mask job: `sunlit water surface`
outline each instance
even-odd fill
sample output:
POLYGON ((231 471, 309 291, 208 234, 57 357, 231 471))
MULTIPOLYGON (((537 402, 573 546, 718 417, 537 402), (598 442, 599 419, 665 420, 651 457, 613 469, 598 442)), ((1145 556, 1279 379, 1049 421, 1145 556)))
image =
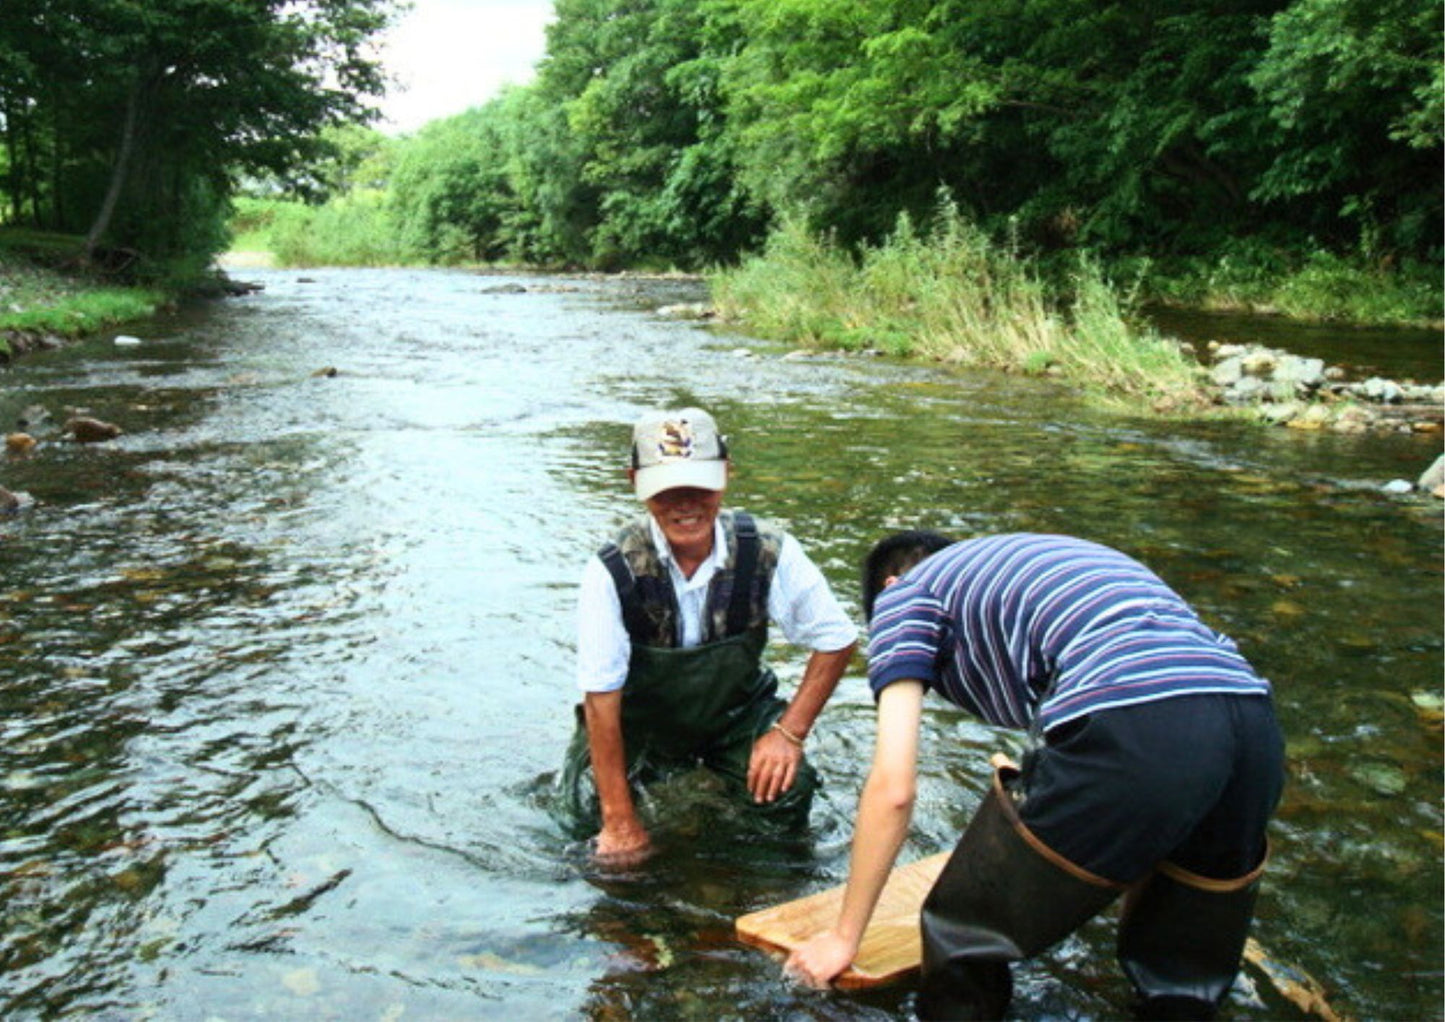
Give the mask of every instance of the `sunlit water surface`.
MULTIPOLYGON (((38 402, 59 420, 73 406, 125 427, 119 441, 82 447, 45 435, 33 455, 0 462, 0 483, 36 497, 32 510, 0 521, 0 1016, 186 1019, 884 1019, 910 1015, 909 984, 867 994, 813 993, 781 982, 774 961, 732 939, 736 915, 843 880, 852 811, 871 751, 872 703, 857 671, 846 679, 808 744, 828 786, 808 841, 769 839, 730 819, 703 785, 662 792, 658 858, 631 876, 598 876, 549 819, 546 792, 572 727, 574 588, 584 559, 635 509, 622 470, 630 421, 645 407, 702 403, 730 432, 737 470, 729 499, 796 532, 856 615, 855 563, 882 530, 920 524, 965 534, 1010 530, 1066 531, 1116 545, 1153 565, 1274 680, 1289 745, 1289 781, 1254 933, 1273 960, 1321 982, 1335 1011, 1363 1019, 1438 1018, 1441 1004, 1441 511, 1431 499, 1380 493, 1384 481, 1415 478, 1439 451, 1439 435, 1343 436, 1103 417, 1052 385, 851 357, 801 357, 654 315, 656 305, 699 297, 681 283, 490 277, 443 271, 254 271, 265 292, 131 327, 143 344, 117 348, 108 336, 30 357, 0 374, 0 422, 38 402)), ((920 802, 907 859, 949 848, 984 789, 988 753, 1020 750, 1019 739, 935 704, 927 717, 920 802)), ((1018 1016, 1101 1020, 1127 1014, 1127 992, 1112 959, 1112 920, 1102 918, 1018 975, 1018 1016)), ((1248 969, 1225 1011, 1236 1020, 1301 1017, 1260 972, 1248 969)), ((780 644, 771 656, 790 687, 804 658, 780 644)))

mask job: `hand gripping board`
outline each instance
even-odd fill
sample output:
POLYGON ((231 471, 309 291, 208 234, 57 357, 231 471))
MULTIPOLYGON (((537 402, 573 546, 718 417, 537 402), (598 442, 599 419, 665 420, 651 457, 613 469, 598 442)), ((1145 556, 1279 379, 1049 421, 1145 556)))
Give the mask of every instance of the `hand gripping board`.
MULTIPOLYGON (((894 869, 886 883, 852 966, 835 980, 835 986, 846 989, 868 988, 894 981, 918 969, 921 961, 920 912, 923 902, 951 853, 943 852, 894 869)), ((845 887, 840 886, 741 916, 736 921, 736 933, 741 940, 771 950, 786 953, 836 923, 845 887)))

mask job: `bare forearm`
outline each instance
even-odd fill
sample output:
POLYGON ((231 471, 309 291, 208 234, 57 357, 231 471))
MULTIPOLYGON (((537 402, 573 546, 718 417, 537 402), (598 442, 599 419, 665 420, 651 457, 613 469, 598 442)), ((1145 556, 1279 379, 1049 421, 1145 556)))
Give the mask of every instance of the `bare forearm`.
POLYGON ((811 655, 795 694, 779 722, 791 733, 801 737, 807 734, 836 688, 850 662, 855 646, 851 644, 846 648, 835 651, 815 651, 811 655))
POLYGON ((586 696, 585 707, 591 758, 604 827, 635 819, 635 809, 626 773, 626 751, 621 726, 620 693, 594 693, 586 696))
POLYGON ((916 793, 917 741, 924 687, 920 681, 902 680, 885 687, 879 696, 878 733, 873 765, 860 797, 848 879, 839 916, 834 926, 793 950, 783 971, 813 985, 823 986, 848 967, 856 954, 909 826, 916 793))
POLYGON ((861 940, 908 831, 911 819, 912 802, 900 803, 884 793, 881 787, 870 778, 861 797, 850 861, 850 872, 836 929, 839 935, 856 944, 861 940))

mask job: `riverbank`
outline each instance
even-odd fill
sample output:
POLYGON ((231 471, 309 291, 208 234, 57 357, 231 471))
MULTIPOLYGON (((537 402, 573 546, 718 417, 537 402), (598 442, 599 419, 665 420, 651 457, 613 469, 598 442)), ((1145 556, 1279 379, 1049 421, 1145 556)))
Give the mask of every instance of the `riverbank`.
POLYGON ((6 361, 34 350, 57 347, 66 340, 152 315, 172 299, 158 289, 117 285, 96 275, 63 268, 66 255, 78 247, 78 238, 34 232, 0 231, 0 359, 6 361))
POLYGON ((1139 310, 1142 275, 1132 290, 1120 289, 1097 263, 1080 255, 1069 267, 1042 265, 998 244, 957 215, 945 215, 925 237, 902 225, 894 237, 858 257, 798 227, 779 231, 762 254, 710 277, 716 316, 760 337, 803 348, 870 352, 1053 378, 1110 407, 1184 418, 1244 416, 1305 430, 1441 432, 1445 393, 1438 370, 1427 380, 1352 379, 1349 368, 1259 345, 1195 344, 1157 330, 1139 310))
MULTIPOLYGON (((1439 433, 1445 426, 1445 389, 1435 383, 1377 377, 1347 381, 1348 369, 1260 345, 1212 344, 1199 349, 1155 329, 1129 311, 1133 296, 1120 294, 1097 266, 1080 259, 1063 297, 1040 279, 1033 264, 997 246, 962 221, 924 238, 903 234, 858 260, 802 232, 779 233, 763 255, 709 276, 621 274, 705 280, 713 302, 683 312, 722 321, 760 337, 805 349, 835 349, 968 365, 1060 380, 1115 408, 1181 418, 1244 417, 1301 430, 1439 433)), ((45 249, 32 239, 30 246, 0 245, 0 357, 9 358, 151 314, 171 299, 155 290, 113 287, 100 280, 63 273, 46 265, 45 249)), ((238 293, 248 287, 224 274, 275 266, 272 252, 254 248, 226 253, 217 259, 219 289, 238 293)))
POLYGON ((1234 312, 1263 317, 1280 317, 1300 322, 1335 324, 1350 327, 1393 326, 1441 330, 1445 325, 1440 266, 1411 263, 1401 266, 1368 265, 1362 260, 1348 260, 1324 251, 1294 255, 1241 244, 1237 253, 1194 259, 1119 259, 1109 266, 1109 275, 1118 280, 1138 280, 1142 299, 1152 304, 1210 312, 1234 312))

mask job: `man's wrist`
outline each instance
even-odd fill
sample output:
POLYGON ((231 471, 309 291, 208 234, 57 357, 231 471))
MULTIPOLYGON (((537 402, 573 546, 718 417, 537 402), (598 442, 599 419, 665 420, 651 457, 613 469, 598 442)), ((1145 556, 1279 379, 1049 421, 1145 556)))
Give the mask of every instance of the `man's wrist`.
POLYGON ((795 747, 800 749, 803 747, 806 736, 806 732, 801 734, 783 725, 781 721, 775 721, 771 726, 771 730, 778 732, 782 737, 795 747))

